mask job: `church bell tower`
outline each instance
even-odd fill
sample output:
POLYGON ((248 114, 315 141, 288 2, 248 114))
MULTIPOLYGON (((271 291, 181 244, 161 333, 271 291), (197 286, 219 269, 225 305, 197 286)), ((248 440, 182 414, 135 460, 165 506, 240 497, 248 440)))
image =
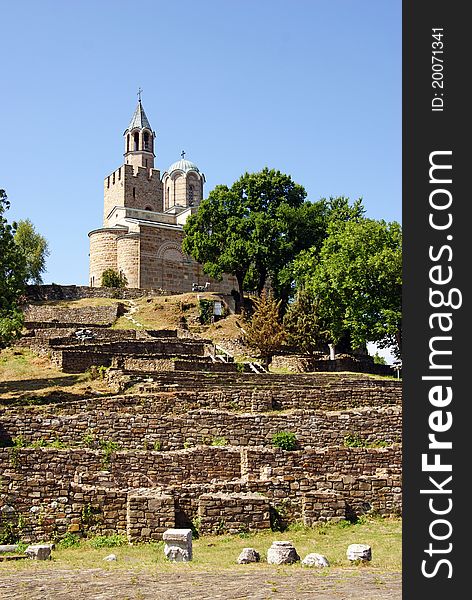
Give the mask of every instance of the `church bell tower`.
POLYGON ((154 147, 155 133, 152 129, 141 102, 141 89, 138 94, 139 97, 137 106, 130 123, 124 133, 125 149, 124 155, 125 163, 137 167, 143 167, 149 169, 154 168, 154 147))

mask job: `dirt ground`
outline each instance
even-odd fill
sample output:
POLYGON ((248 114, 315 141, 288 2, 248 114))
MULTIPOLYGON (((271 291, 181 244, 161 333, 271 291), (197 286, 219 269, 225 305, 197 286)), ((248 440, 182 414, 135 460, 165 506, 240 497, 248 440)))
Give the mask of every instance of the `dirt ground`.
POLYGON ((273 569, 269 567, 263 570, 251 571, 249 567, 239 573, 223 571, 216 573, 201 572, 155 573, 97 569, 77 570, 34 569, 34 571, 0 571, 0 598, 20 600, 177 600, 185 599, 200 600, 220 599, 233 600, 300 599, 325 600, 401 600, 401 573, 375 571, 365 568, 350 569, 308 570, 273 569))

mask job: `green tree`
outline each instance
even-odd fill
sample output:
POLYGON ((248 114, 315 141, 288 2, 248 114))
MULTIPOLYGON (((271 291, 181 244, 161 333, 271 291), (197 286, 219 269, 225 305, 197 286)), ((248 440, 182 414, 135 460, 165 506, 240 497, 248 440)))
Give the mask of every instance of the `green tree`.
MULTIPOLYGON (((266 168, 260 172, 244 175, 230 187, 220 185, 210 192, 209 197, 201 202, 198 212, 190 217, 184 227, 185 236, 182 249, 203 265, 205 272, 218 279, 224 272, 233 274, 238 282, 239 294, 243 299, 245 289, 255 289, 260 294, 268 278, 292 257, 293 247, 292 233, 298 210, 304 205, 306 193, 303 187, 297 184, 288 176, 277 171, 266 168)), ((298 220, 307 217, 300 214, 298 220)))
POLYGON ((285 309, 288 305, 289 298, 294 297, 295 287, 294 283, 295 279, 294 265, 296 257, 304 250, 309 249, 313 257, 318 256, 328 233, 329 228, 335 223, 351 221, 357 222, 362 219, 365 212, 361 198, 351 204, 347 197, 330 197, 329 199, 323 198, 316 202, 304 202, 301 206, 294 209, 290 207, 282 207, 281 212, 287 234, 283 236, 284 248, 276 268, 271 271, 271 285, 277 298, 282 299, 282 308, 285 309))
POLYGON ((210 192, 209 197, 201 202, 197 213, 190 217, 184 227, 185 237, 183 241, 183 250, 197 261, 202 264, 205 272, 216 279, 220 278, 223 273, 233 274, 238 281, 239 293, 243 299, 243 283, 251 263, 252 250, 251 245, 249 215, 235 193, 226 186, 220 185, 210 192))
POLYGON ((320 317, 327 326, 331 343, 336 344, 348 333, 353 348, 360 348, 368 342, 377 342, 379 347, 392 347, 397 354, 401 353, 402 236, 400 226, 397 222, 388 223, 364 218, 357 221, 335 221, 330 224, 327 237, 319 254, 311 250, 303 252, 296 261, 295 270, 299 286, 311 293, 319 302, 320 317))
POLYGON ((254 300, 255 310, 251 320, 245 328, 244 341, 251 347, 257 349, 266 363, 268 363, 273 354, 277 352, 283 345, 286 338, 286 334, 283 326, 280 320, 280 307, 281 301, 276 301, 271 293, 267 293, 264 289, 260 297, 254 300))
POLYGON ((26 266, 26 272, 27 282, 38 284, 43 283, 42 276, 46 269, 46 258, 50 254, 47 241, 43 236, 36 232, 34 225, 29 219, 18 221, 14 238, 15 242, 22 252, 25 258, 26 266))
POLYGON ((5 191, 0 189, 0 348, 5 346, 18 336, 23 324, 23 315, 19 307, 19 299, 24 291, 26 278, 26 264, 24 256, 14 240, 15 230, 15 224, 10 225, 4 215, 10 205, 5 191))
POLYGON ((289 345, 294 346, 303 353, 312 354, 318 351, 324 350, 329 341, 327 332, 320 316, 319 301, 310 293, 306 289, 301 289, 297 294, 295 301, 289 305, 284 317, 283 322, 287 335, 287 341, 289 345))
POLYGON ((115 270, 111 268, 105 270, 102 274, 101 283, 103 287, 120 288, 125 288, 127 284, 127 278, 123 273, 119 273, 115 270))

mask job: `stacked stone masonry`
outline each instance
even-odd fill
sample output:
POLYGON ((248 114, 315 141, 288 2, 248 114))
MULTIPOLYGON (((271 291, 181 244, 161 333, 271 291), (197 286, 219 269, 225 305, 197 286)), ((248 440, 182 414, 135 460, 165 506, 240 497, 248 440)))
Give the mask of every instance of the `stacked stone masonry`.
POLYGON ((214 347, 208 340, 179 337, 178 331, 121 331, 106 328, 123 309, 117 304, 85 310, 31 306, 27 316, 28 332, 21 344, 49 356, 63 371, 80 372, 92 365, 110 365, 107 376, 111 394, 47 405, 1 405, 0 417, 0 530, 16 532, 24 541, 59 538, 67 533, 109 535, 115 533, 126 535, 131 542, 159 540, 166 529, 198 526, 201 533, 215 533, 252 531, 299 521, 308 525, 327 520, 353 519, 372 510, 384 516, 401 512, 401 383, 393 379, 371 378, 355 374, 321 373, 288 375, 240 373, 231 362, 211 369, 214 347), (297 441, 294 452, 273 447, 273 435, 282 431, 294 433, 297 441), (76 336, 77 328, 89 328, 94 338, 84 342, 76 336))
POLYGON ((23 310, 25 317, 25 324, 27 328, 34 329, 38 327, 52 325, 56 327, 61 326, 72 326, 79 327, 92 326, 108 327, 112 325, 123 311, 123 306, 120 302, 115 304, 104 306, 64 308, 45 305, 32 305, 26 306, 23 310))
MULTIPOLYGON (((115 441, 121 448, 134 449, 151 448, 158 444, 161 450, 173 450, 182 448, 186 445, 211 444, 213 440, 224 439, 229 445, 260 446, 271 446, 273 434, 282 431, 289 431, 296 434, 298 448, 343 445, 347 437, 356 438, 367 445, 400 443, 402 432, 401 408, 396 406, 375 408, 365 407, 353 410, 331 411, 309 410, 294 410, 284 413, 239 413, 219 410, 197 409, 184 413, 180 407, 179 414, 166 414, 156 408, 163 405, 143 404, 128 408, 120 405, 117 397, 114 401, 97 399, 92 409, 84 409, 77 413, 72 409, 59 406, 50 407, 29 407, 0 409, 0 443, 6 444, 13 438, 21 436, 28 443, 51 443, 57 440, 69 446, 82 446, 86 443, 98 445, 100 440, 115 441), (112 402, 120 406, 113 407, 112 402)), ((171 401, 170 410, 175 410, 180 404, 171 401)))
POLYGON ((21 521, 21 536, 27 540, 40 536, 61 536, 67 532, 122 533, 133 539, 158 539, 174 518, 175 526, 185 526, 203 516, 203 530, 217 532, 254 530, 268 525, 267 514, 283 506, 284 518, 289 520, 300 519, 311 525, 319 509, 318 520, 349 518, 370 510, 383 514, 395 514, 401 510, 401 449, 393 447, 386 449, 337 448, 289 453, 280 450, 199 447, 175 452, 117 452, 107 457, 105 453, 91 450, 23 449, 4 449, 0 451, 0 468, 2 473, 0 496, 3 507, 9 507, 11 512, 2 511, 3 526, 9 518, 13 528, 21 521), (252 502, 253 510, 250 514, 245 508, 247 500, 237 494, 256 494, 260 501, 252 502), (328 492, 323 509, 318 508, 321 497, 313 499, 313 490, 328 492), (141 488, 144 496, 161 498, 152 503, 135 498, 141 488), (288 455, 290 459, 289 467, 285 467, 288 455), (211 501, 205 494, 214 495, 211 501))

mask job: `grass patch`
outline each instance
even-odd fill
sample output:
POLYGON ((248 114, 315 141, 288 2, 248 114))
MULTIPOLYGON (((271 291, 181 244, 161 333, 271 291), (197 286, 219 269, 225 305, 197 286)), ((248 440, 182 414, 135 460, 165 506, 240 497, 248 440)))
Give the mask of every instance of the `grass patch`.
POLYGON ((65 374, 52 364, 48 358, 36 355, 28 349, 16 347, 0 350, 0 404, 44 404, 82 398, 88 394, 95 392, 104 393, 111 393, 105 382, 100 380, 92 381, 87 373, 73 374, 65 374))
MULTIPOLYGON (((164 557, 163 542, 128 545, 124 537, 119 535, 83 539, 69 535, 66 543, 58 543, 53 553, 53 560, 41 564, 41 568, 64 568, 81 569, 101 567, 105 569, 142 570, 152 572, 186 571, 190 570, 215 572, 225 570, 237 571, 246 567, 236 565, 236 560, 243 547, 253 547, 260 552, 262 561, 266 561, 267 551, 274 540, 291 540, 302 559, 310 552, 325 554, 333 568, 352 567, 345 557, 349 543, 366 543, 372 546, 372 562, 364 566, 353 567, 376 571, 401 571, 401 518, 364 518, 355 525, 348 522, 319 525, 312 528, 296 524, 283 533, 268 531, 235 535, 203 536, 193 540, 193 561, 189 563, 169 563, 164 557), (112 546, 118 560, 110 564, 102 560, 112 546), (111 540, 117 545, 109 545, 111 540)), ((37 566, 33 561, 0 564, 0 570, 31 570, 37 566)), ((268 569, 267 563, 250 564, 250 569, 268 569)), ((291 571, 304 568, 299 563, 285 568, 291 571)))

